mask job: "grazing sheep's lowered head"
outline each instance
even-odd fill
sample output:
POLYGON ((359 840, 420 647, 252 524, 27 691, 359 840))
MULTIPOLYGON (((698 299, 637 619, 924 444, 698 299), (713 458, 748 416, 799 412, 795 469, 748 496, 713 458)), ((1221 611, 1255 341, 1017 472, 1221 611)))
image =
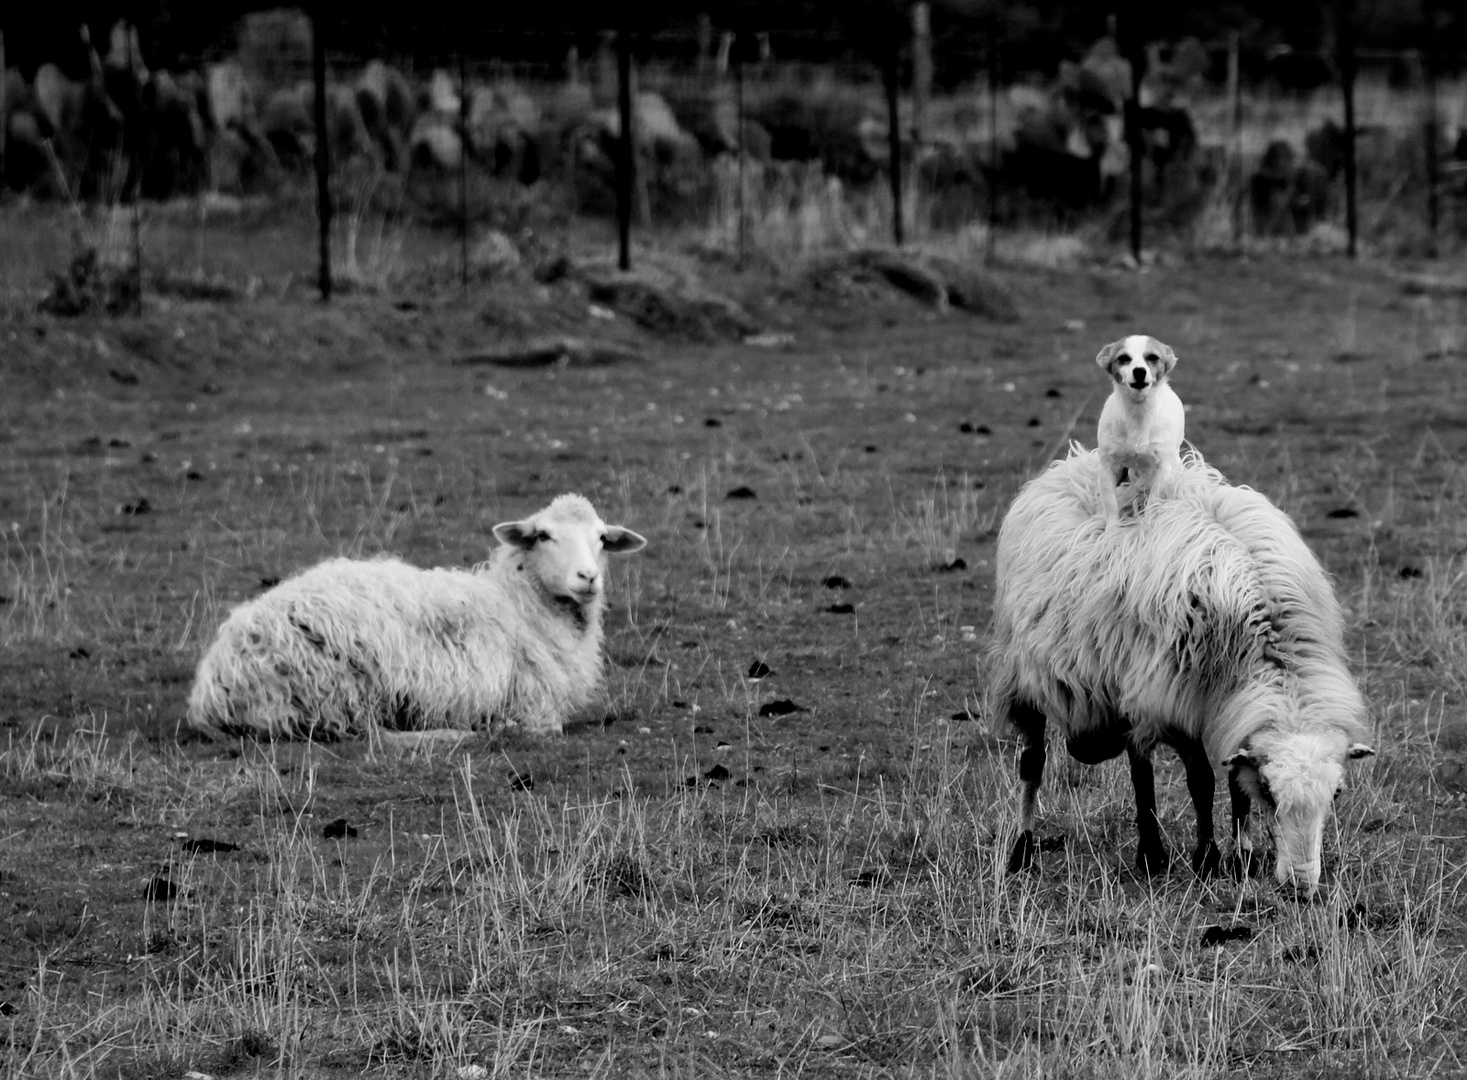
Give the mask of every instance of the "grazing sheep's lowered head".
POLYGON ((1251 739, 1249 746, 1229 756, 1225 762, 1231 769, 1234 782, 1254 801, 1271 812, 1265 815, 1274 837, 1276 857, 1274 873, 1278 882, 1313 894, 1320 882, 1323 829, 1344 782, 1344 761, 1360 759, 1375 753, 1369 745, 1352 741, 1337 727, 1297 730, 1286 726, 1258 731, 1251 739))
POLYGON ((603 601, 608 553, 631 553, 647 545, 644 537, 624 527, 605 524, 588 501, 580 495, 566 494, 557 497, 550 505, 523 520, 502 523, 493 527, 494 535, 506 549, 516 571, 527 574, 549 601, 578 614, 582 621, 592 621, 603 601))

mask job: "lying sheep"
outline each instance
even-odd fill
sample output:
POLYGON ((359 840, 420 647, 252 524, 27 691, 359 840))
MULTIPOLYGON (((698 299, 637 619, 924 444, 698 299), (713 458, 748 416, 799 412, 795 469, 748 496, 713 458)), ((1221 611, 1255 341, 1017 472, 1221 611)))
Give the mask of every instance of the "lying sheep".
POLYGON ((1074 758, 1091 765, 1127 752, 1137 805, 1138 866, 1156 873, 1168 864, 1156 818, 1151 752, 1159 742, 1173 747, 1183 762, 1198 824, 1192 867, 1208 875, 1221 863, 1213 835, 1214 768, 1228 768, 1233 824, 1241 861, 1247 861, 1249 808, 1255 800, 1265 808, 1277 847, 1276 878, 1314 890, 1320 878, 1322 828, 1343 780, 1343 760, 1370 755, 1365 706, 1345 661, 1342 615, 1327 577, 1287 516, 1256 491, 1229 485, 1193 453, 1183 462, 1174 498, 1149 502, 1130 529, 1107 529, 1101 506, 1101 472, 1096 452, 1076 451, 1022 488, 1003 522, 998 542, 990 696, 992 715, 1008 717, 1022 738, 1020 831, 1009 860, 1011 872, 1033 864, 1035 803, 1045 763, 1045 721, 1053 722, 1074 758))
POLYGON ((274 738, 346 738, 374 729, 389 731, 469 730, 500 722, 538 733, 560 732, 569 715, 592 700, 601 683, 606 554, 638 551, 646 542, 637 532, 603 523, 589 502, 578 495, 562 495, 530 518, 494 526, 499 545, 488 562, 470 570, 420 569, 391 558, 370 560, 332 559, 313 567, 233 610, 199 664, 187 711, 190 725, 208 732, 274 738))

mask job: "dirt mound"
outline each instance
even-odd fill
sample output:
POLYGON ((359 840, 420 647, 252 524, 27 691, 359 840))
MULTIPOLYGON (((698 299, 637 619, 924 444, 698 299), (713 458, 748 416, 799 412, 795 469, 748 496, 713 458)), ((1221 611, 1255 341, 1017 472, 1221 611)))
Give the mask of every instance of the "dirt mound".
POLYGON ((1008 289, 983 269, 951 259, 913 252, 903 252, 886 249, 860 249, 815 263, 808 275, 809 284, 817 290, 843 293, 895 290, 939 311, 955 308, 992 321, 1011 322, 1020 319, 1018 309, 1008 289))
POLYGON ((508 368, 535 368, 555 366, 604 366, 643 360, 642 354, 615 344, 570 337, 555 337, 532 341, 525 344, 463 355, 454 359, 453 364, 457 366, 490 366, 508 368))
POLYGON ((587 296, 594 303, 603 305, 648 331, 658 335, 704 342, 739 340, 762 329, 738 303, 691 281, 663 280, 663 275, 634 272, 594 272, 586 276, 587 296))

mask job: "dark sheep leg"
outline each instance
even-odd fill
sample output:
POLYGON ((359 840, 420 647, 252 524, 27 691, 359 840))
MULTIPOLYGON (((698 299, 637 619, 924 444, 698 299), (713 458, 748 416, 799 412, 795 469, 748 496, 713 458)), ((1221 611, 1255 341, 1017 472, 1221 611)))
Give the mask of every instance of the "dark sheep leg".
POLYGON ((1185 767, 1188 790, 1196 817, 1196 843, 1192 857, 1192 868, 1199 877, 1207 878, 1215 875, 1221 863, 1221 854, 1215 840, 1213 805, 1215 789, 1215 775, 1202 742, 1188 738, 1175 741, 1174 745, 1185 767))
POLYGON ((1033 869, 1037 848, 1034 837, 1034 826, 1038 791, 1041 784, 1046 759, 1044 715, 1026 704, 1013 703, 1009 710, 1009 719, 1018 731, 1023 743, 1019 761, 1020 797, 1019 834, 1012 848, 1007 867, 1009 873, 1033 869))
POLYGON ((1145 876, 1154 876, 1165 872, 1170 861, 1161 837, 1156 811, 1154 771, 1149 755, 1140 752, 1128 741, 1127 751, 1136 804, 1136 821, 1138 833, 1137 867, 1145 876))
POLYGON ((1251 809, 1250 796, 1238 781, 1236 765, 1229 773, 1228 783, 1231 807, 1231 828, 1234 845, 1234 853, 1229 864, 1230 873, 1236 878, 1251 876, 1257 872, 1258 865, 1249 831, 1249 820, 1251 809))

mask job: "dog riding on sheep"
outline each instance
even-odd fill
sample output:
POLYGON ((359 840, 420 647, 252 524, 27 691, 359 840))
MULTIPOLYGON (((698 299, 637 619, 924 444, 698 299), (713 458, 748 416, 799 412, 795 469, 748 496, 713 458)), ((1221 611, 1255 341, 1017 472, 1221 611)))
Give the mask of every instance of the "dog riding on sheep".
POLYGON ((559 733, 569 716, 592 701, 601 684, 607 554, 638 551, 646 542, 637 532, 603 523, 589 502, 578 495, 563 495, 527 519, 494 526, 499 545, 487 563, 470 570, 416 568, 396 559, 328 559, 232 610, 198 667, 187 711, 191 726, 211 733, 279 738, 348 738, 376 729, 390 731, 474 730, 501 723, 537 733, 559 733))

